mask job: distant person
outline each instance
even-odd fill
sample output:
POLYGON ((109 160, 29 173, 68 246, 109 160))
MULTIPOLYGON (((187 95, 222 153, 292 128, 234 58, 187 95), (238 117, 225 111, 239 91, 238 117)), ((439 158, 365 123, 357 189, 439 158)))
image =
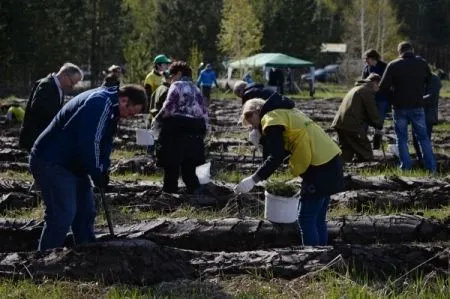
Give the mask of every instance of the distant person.
POLYGON ((242 99, 242 105, 244 105, 246 101, 252 98, 260 98, 266 100, 272 97, 282 97, 282 95, 270 88, 266 87, 262 84, 254 83, 249 84, 244 81, 237 81, 233 87, 233 91, 234 95, 242 99))
POLYGON ((253 80, 250 72, 246 72, 243 77, 243 81, 247 83, 247 84, 251 84, 255 82, 253 80))
POLYGON ((332 126, 337 132, 343 160, 346 162, 352 162, 355 155, 358 162, 373 160, 373 154, 371 145, 367 137, 367 131, 364 124, 368 124, 379 130, 383 127, 376 105, 375 95, 379 88, 378 85, 381 79, 378 74, 372 73, 365 79, 356 82, 356 86, 351 89, 345 96, 333 121, 332 126))
POLYGON ((201 71, 197 80, 197 84, 200 86, 203 96, 206 98, 207 102, 207 106, 210 102, 211 98, 211 90, 214 85, 218 88, 218 84, 216 78, 216 74, 214 70, 213 71, 212 66, 211 64, 207 64, 204 70, 201 71))
POLYGON ((58 73, 53 73, 35 82, 26 106, 23 124, 20 135, 19 143, 20 147, 30 151, 35 141, 42 132, 49 124, 62 107, 64 103, 64 93, 70 91, 83 77, 83 73, 79 67, 71 63, 65 63, 60 69, 58 73))
POLYGON ((418 142, 422 151, 424 167, 431 173, 436 173, 436 163, 431 144, 427 131, 423 97, 426 86, 430 84, 432 76, 431 71, 426 61, 416 56, 412 45, 408 42, 401 42, 398 47, 399 58, 389 63, 382 78, 380 85, 380 89, 384 94, 389 96, 393 109, 394 126, 397 138, 397 145, 400 162, 400 168, 403 170, 408 170, 412 168, 412 163, 408 147, 408 123, 412 123, 413 128, 416 134, 418 142))
POLYGON ((120 86, 120 79, 114 73, 110 73, 106 75, 103 81, 102 86, 107 87, 111 87, 118 86, 116 87, 120 86))
POLYGON ((292 71, 292 69, 290 68, 288 68, 287 71, 286 81, 288 89, 288 92, 291 93, 292 93, 294 89, 293 88, 292 71))
MULTIPOLYGON (((374 49, 370 49, 365 52, 365 60, 366 64, 363 69, 362 75, 362 79, 366 79, 370 73, 376 73, 382 78, 387 65, 381 58, 380 54, 374 49)), ((381 92, 377 92, 375 96, 376 103, 379 115, 383 126, 386 116, 390 109, 390 104, 389 100, 387 96, 381 92)), ((381 144, 382 134, 380 131, 376 130, 373 139, 373 149, 380 149, 381 144)))
POLYGON ((104 76, 103 86, 112 86, 118 82, 117 86, 120 85, 120 80, 122 73, 122 69, 120 66, 116 65, 111 65, 107 70, 103 72, 104 76))
POLYGON ((151 118, 155 117, 158 114, 162 107, 167 97, 168 92, 170 85, 171 77, 168 71, 167 71, 163 73, 164 78, 161 85, 152 93, 149 106, 150 107, 149 111, 151 115, 151 118))
POLYGON ((160 148, 156 148, 156 155, 158 164, 164 168, 163 188, 163 192, 170 193, 178 193, 178 181, 180 174, 186 186, 188 194, 200 195, 202 191, 199 180, 195 173, 196 167, 205 162, 204 141, 208 119, 208 114, 205 100, 199 89, 192 80, 192 70, 183 60, 172 63, 169 69, 171 84, 165 101, 161 109, 153 120, 152 127, 155 131, 159 131, 158 143, 160 148))
POLYGON ((303 245, 315 246, 328 244, 328 236, 326 218, 330 200, 330 195, 343 191, 344 186, 343 167, 339 148, 322 128, 300 111, 294 108, 294 102, 284 97, 274 97, 265 101, 261 99, 250 99, 243 105, 241 118, 243 125, 259 131, 267 140, 263 145, 267 154, 265 160, 255 173, 243 179, 234 188, 235 193, 249 193, 259 181, 268 179, 287 157, 285 150, 289 149, 289 169, 293 177, 300 176, 302 180, 300 204, 298 214, 298 223, 302 235, 303 245))
POLYGON ((282 70, 278 68, 271 68, 269 72, 269 77, 268 84, 269 88, 280 93, 280 94, 284 94, 284 76, 282 70))
POLYGON ((163 54, 159 54, 154 58, 152 71, 147 75, 144 82, 144 86, 147 93, 147 97, 150 98, 152 94, 156 89, 159 85, 160 86, 163 80, 163 74, 167 69, 171 63, 172 61, 164 55, 163 54))
POLYGON ((77 245, 94 241, 95 237, 93 228, 96 213, 90 177, 96 187, 103 189, 107 187, 109 180, 110 155, 112 150, 113 137, 116 131, 118 119, 129 117, 141 112, 146 103, 146 94, 142 87, 134 85, 127 85, 120 88, 116 87, 107 88, 103 87, 89 90, 77 96, 66 105, 62 109, 35 142, 30 155, 30 169, 34 178, 40 187, 45 205, 45 222, 39 243, 39 251, 63 246, 69 227, 71 227, 77 245))
POLYGON ((13 101, 13 102, 7 111, 6 116, 6 118, 7 122, 12 124, 23 123, 25 112, 25 110, 23 109, 18 101, 13 101))
MULTIPOLYGON (((433 126, 438 124, 438 114, 439 98, 440 90, 442 86, 441 82, 441 78, 436 74, 432 73, 432 77, 429 85, 426 87, 424 99, 425 104, 424 109, 425 115, 425 119, 427 134, 430 140, 432 136, 433 126)), ((415 132, 413 128, 413 143, 417 156, 420 161, 423 161, 423 155, 415 132)))

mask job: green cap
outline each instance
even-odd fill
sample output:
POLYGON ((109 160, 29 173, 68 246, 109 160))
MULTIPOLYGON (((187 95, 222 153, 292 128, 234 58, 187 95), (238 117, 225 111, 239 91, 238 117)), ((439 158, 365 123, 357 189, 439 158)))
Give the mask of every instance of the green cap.
POLYGON ((170 64, 171 62, 171 60, 167 58, 164 54, 161 54, 156 56, 153 62, 155 64, 170 64))

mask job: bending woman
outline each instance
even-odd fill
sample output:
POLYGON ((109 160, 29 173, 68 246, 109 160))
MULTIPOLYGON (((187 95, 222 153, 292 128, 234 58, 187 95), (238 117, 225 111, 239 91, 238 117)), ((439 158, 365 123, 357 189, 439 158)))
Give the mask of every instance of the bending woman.
POLYGON ((242 180, 235 188, 235 193, 248 193, 258 181, 267 179, 281 164, 286 156, 290 154, 289 165, 290 171, 293 176, 302 176, 302 187, 298 222, 304 245, 327 245, 328 239, 326 216, 331 194, 343 191, 343 168, 338 145, 315 123, 300 111, 294 108, 294 102, 284 97, 273 97, 266 101, 259 99, 251 99, 244 104, 242 114, 243 124, 258 129, 265 139, 263 145, 266 156, 264 163, 254 174, 242 180))

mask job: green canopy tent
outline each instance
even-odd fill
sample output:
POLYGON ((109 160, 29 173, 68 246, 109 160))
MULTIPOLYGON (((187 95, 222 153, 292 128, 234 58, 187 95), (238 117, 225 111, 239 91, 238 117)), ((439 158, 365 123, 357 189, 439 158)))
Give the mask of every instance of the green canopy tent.
POLYGON ((280 53, 261 53, 246 58, 231 62, 229 65, 232 69, 264 67, 293 68, 303 67, 307 67, 314 66, 312 62, 300 59, 293 57, 280 53))
POLYGON ((265 69, 273 67, 282 68, 294 68, 309 67, 312 75, 311 89, 314 90, 314 67, 313 62, 308 61, 300 59, 280 53, 261 53, 252 56, 231 62, 228 66, 228 78, 230 80, 233 69, 265 68, 265 69))

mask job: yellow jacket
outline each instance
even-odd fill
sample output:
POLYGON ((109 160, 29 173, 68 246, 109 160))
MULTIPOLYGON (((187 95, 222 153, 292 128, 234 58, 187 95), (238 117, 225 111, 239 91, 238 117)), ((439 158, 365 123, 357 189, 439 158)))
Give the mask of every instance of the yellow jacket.
POLYGON ((156 73, 155 70, 152 70, 146 77, 144 82, 144 86, 146 85, 150 85, 152 89, 152 93, 162 84, 163 76, 159 74, 156 73))
POLYGON ((283 136, 284 144, 284 148, 291 153, 289 161, 290 172, 294 176, 303 175, 310 165, 317 166, 325 164, 341 152, 338 146, 328 135, 324 130, 299 110, 295 109, 275 109, 265 114, 261 119, 262 133, 269 126, 280 125, 284 127, 283 136))

